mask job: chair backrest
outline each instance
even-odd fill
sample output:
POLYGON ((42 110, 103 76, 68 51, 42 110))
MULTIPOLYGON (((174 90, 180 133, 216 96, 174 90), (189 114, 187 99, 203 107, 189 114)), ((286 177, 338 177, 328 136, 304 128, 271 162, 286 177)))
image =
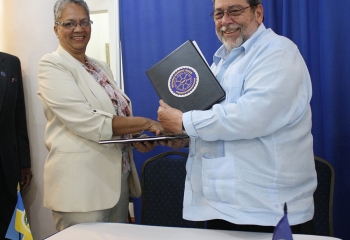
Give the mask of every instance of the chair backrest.
POLYGON ((317 174, 317 182, 318 180, 317 188, 314 194, 315 213, 313 221, 314 222, 315 230, 316 235, 329 236, 334 236, 333 227, 333 202, 334 188, 335 174, 333 166, 325 160, 319 157, 315 156, 315 166, 317 174))
POLYGON ((197 228, 204 228, 204 222, 196 221, 187 221, 182 218, 184 188, 186 173, 185 167, 188 153, 173 151, 169 151, 157 155, 149 159, 143 164, 141 177, 142 179, 142 213, 141 224, 160 226, 186 227, 197 228))

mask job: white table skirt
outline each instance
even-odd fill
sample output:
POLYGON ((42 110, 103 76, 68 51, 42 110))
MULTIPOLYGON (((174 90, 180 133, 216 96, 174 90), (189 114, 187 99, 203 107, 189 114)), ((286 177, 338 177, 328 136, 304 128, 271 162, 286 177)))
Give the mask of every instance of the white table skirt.
MULTIPOLYGON (((163 240, 239 240, 245 239, 250 240, 272 240, 272 234, 268 233, 258 233, 248 232, 230 231, 205 229, 185 228, 148 226, 133 224, 111 223, 85 223, 72 226, 45 239, 48 240, 69 240, 71 239, 78 240, 82 239, 87 240, 163 240)), ((335 238, 319 236, 303 235, 293 234, 293 240, 325 240, 338 239, 335 238)))

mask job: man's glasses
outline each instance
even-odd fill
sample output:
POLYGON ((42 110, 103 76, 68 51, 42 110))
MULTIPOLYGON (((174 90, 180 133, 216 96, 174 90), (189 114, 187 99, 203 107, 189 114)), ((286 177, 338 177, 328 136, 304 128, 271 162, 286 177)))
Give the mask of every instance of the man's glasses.
POLYGON ((252 5, 247 6, 249 7, 244 7, 244 8, 237 6, 227 7, 229 8, 225 11, 218 10, 211 13, 210 16, 214 18, 214 20, 218 20, 223 18, 225 13, 232 17, 240 16, 243 12, 246 9, 252 7, 252 5))
POLYGON ((79 23, 71 21, 61 22, 56 21, 55 24, 60 25, 65 28, 68 29, 73 29, 77 27, 77 25, 79 25, 83 28, 87 28, 91 26, 92 23, 93 25, 93 21, 89 20, 84 20, 79 23))

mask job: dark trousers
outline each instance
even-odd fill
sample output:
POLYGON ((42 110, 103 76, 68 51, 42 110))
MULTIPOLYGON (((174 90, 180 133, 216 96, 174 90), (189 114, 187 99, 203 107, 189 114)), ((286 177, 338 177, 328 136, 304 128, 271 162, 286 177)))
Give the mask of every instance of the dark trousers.
MULTIPOLYGON (((240 231, 259 232, 273 233, 273 232, 275 228, 274 226, 270 226, 248 225, 240 225, 231 223, 224 220, 216 219, 215 220, 211 220, 207 221, 207 228, 210 229, 232 230, 240 231)), ((312 220, 309 221, 301 224, 291 226, 292 233, 295 234, 299 234, 314 235, 315 233, 314 225, 312 220)))
POLYGON ((17 201, 17 197, 15 197, 10 193, 6 184, 6 182, 4 174, 1 163, 0 161, 0 239, 6 239, 5 236, 12 217, 17 201))

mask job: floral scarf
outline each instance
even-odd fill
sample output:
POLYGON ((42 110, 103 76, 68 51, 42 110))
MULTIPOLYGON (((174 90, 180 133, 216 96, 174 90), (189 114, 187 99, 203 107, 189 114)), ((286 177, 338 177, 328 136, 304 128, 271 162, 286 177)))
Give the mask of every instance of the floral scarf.
MULTIPOLYGON (((106 91, 111 100, 115 110, 117 116, 130 116, 131 112, 127 101, 122 94, 121 94, 108 82, 108 78, 104 71, 91 59, 85 58, 85 60, 88 66, 82 64, 82 65, 106 91)), ((129 144, 121 144, 122 152, 122 165, 123 173, 130 172, 130 157, 128 149, 129 144)), ((131 134, 129 134, 120 136, 123 138, 132 138, 131 134)))

